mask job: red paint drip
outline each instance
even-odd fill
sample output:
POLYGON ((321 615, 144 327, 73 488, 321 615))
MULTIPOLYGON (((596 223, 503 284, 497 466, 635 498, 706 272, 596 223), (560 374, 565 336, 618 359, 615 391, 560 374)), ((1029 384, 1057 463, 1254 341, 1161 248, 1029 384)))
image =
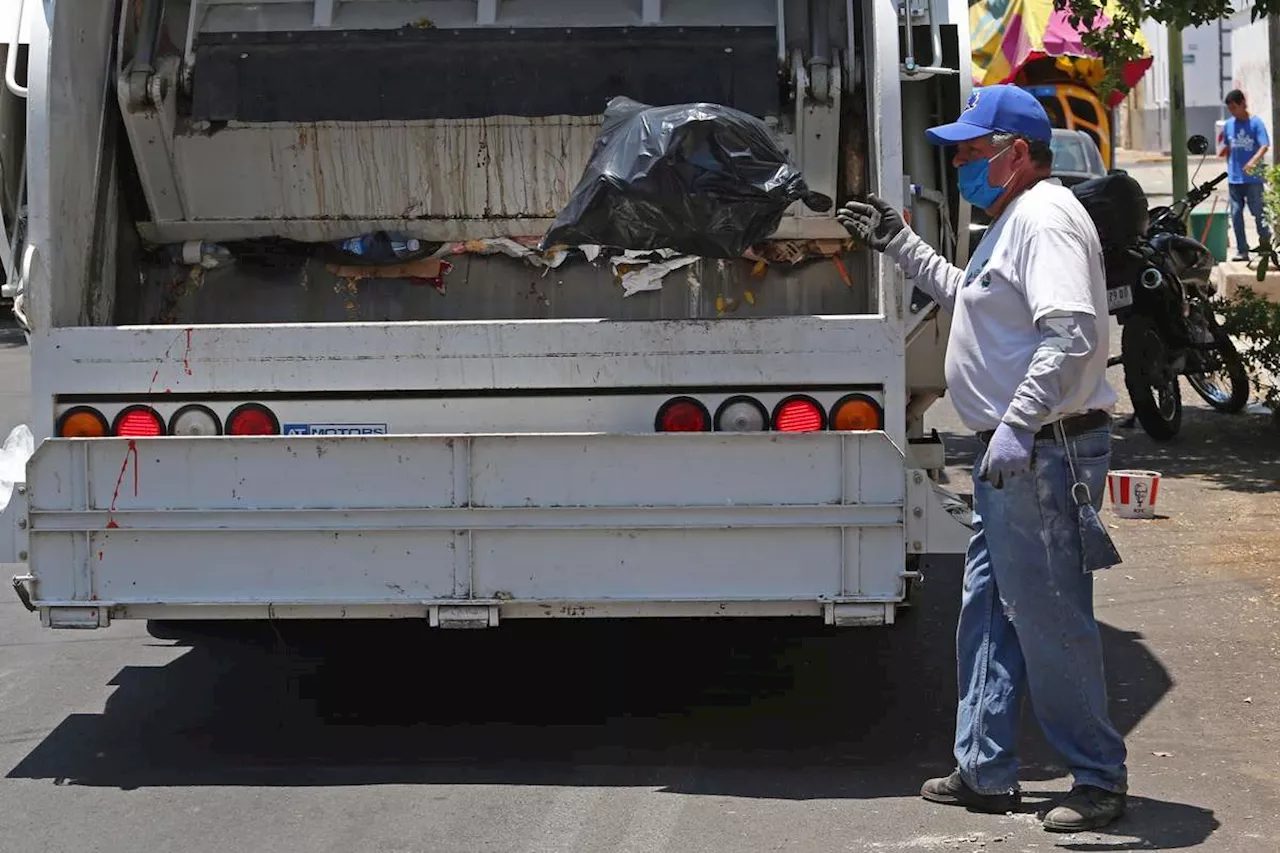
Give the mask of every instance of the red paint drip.
MULTIPOLYGON (((180 338, 174 338, 166 349, 153 373, 146 393, 149 395, 153 393, 161 371, 165 364, 169 362, 173 349, 180 339, 185 339, 185 348, 182 358, 183 371, 188 376, 193 375, 190 363, 190 353, 192 345, 192 328, 187 327, 180 338)), ((108 512, 109 516, 114 514, 125 476, 132 457, 134 473, 133 492, 136 498, 139 492, 139 478, 138 455, 135 441, 129 439, 128 448, 119 473, 108 512)), ((105 526, 109 529, 116 529, 120 526, 112 517, 105 526)), ((172 393, 171 388, 166 388, 164 393, 172 393)))
MULTIPOLYGON (((134 473, 134 497, 138 495, 139 484, 138 461, 138 454, 135 440, 131 439, 127 441, 128 448, 119 473, 108 512, 114 515, 126 472, 128 471, 132 458, 134 473)), ((108 523, 107 528, 115 528, 119 525, 112 518, 108 523)))
POLYGON ((192 345, 192 328, 186 328, 181 335, 173 339, 161 357, 148 386, 147 393, 151 394, 155 388, 164 365, 170 361, 174 349, 180 340, 185 340, 185 349, 182 358, 183 372, 189 376, 193 374, 190 364, 190 353, 192 345))

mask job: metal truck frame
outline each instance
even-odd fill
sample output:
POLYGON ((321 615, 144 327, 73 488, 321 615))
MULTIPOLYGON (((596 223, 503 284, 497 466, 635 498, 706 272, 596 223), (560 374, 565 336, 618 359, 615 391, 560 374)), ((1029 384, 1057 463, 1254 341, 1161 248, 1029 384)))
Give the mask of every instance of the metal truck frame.
MULTIPOLYGON (((591 140, 591 117, 327 119, 313 122, 220 119, 208 76, 235 63, 224 48, 247 31, 234 2, 142 3, 141 22, 98 0, 59 0, 53 19, 30 14, 26 122, 29 224, 13 290, 30 336, 34 456, 0 523, 0 556, 25 564, 14 589, 49 628, 98 628, 116 619, 424 619, 439 627, 491 627, 508 618, 815 616, 837 626, 891 624, 926 556, 963 553, 969 532, 943 505, 932 478, 943 465, 940 439, 923 435, 922 414, 941 394, 946 317, 906 290, 898 271, 862 250, 844 254, 850 274, 827 258, 754 285, 776 301, 726 312, 723 294, 743 284, 714 262, 698 261, 685 282, 625 299, 595 278, 577 305, 605 298, 630 305, 682 302, 639 317, 568 306, 561 317, 487 316, 477 295, 469 318, 284 322, 208 321, 258 299, 243 278, 190 265, 201 294, 184 291, 169 323, 121 324, 130 239, 166 244, 276 236, 326 241, 377 228, 398 228, 435 242, 541 232, 548 210, 493 212, 494 194, 537 191, 539 160, 486 163, 490 196, 474 199, 475 183, 432 185, 425 201, 462 211, 401 212, 394 175, 330 176, 372 149, 394 158, 402 133, 454 140, 492 150, 495 138, 591 140), (670 399, 692 398, 711 416, 729 400, 751 397, 770 415, 792 398, 815 402, 825 418, 850 394, 880 407, 879 430, 656 433, 655 416, 670 399), (59 423, 77 406, 97 411, 110 424, 138 406, 170 424, 182 409, 199 405, 224 425, 244 405, 263 405, 283 434, 60 438, 59 423), (862 311, 797 311, 803 289, 862 311), (134 173, 149 215, 130 221, 124 196, 134 173), (153 27, 163 10, 179 36, 166 54, 153 27)), ((608 38, 687 37, 723 19, 776 27, 778 48, 767 71, 786 70, 795 103, 778 128, 814 188, 837 197, 868 186, 911 211, 916 228, 962 262, 968 209, 948 193, 949 165, 923 142, 922 126, 954 117, 967 96, 967 10, 963 3, 874 0, 805 4, 771 0, 741 4, 615 0, 584 28, 636 21, 608 38), (865 162, 850 154, 848 126, 865 133, 865 162)), ((252 58, 266 62, 294 20, 326 33, 360 31, 396 3, 318 1, 264 5, 252 58)), ((553 31, 547 20, 522 21, 496 0, 478 0, 473 21, 433 20, 466 40, 553 31)), ((778 238, 844 239, 834 219, 797 210, 784 219, 778 238)), ((498 271, 520 268, 506 257, 472 276, 477 291, 506 287, 498 271)), ((545 191, 562 202, 573 180, 545 191)))

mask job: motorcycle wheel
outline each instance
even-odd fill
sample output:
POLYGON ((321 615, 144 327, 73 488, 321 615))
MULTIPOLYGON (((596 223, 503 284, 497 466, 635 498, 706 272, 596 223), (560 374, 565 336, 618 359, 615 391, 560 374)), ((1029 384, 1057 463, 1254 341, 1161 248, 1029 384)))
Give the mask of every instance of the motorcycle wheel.
POLYGON ((1172 439, 1180 430, 1182 418, 1182 404, 1178 377, 1170 369, 1167 349, 1154 323, 1147 317, 1135 315, 1130 317, 1123 330, 1121 359, 1124 369, 1125 384, 1139 422, 1150 437, 1160 441, 1172 439))
POLYGON ((1218 361, 1218 369, 1212 372, 1186 374, 1188 381, 1196 391, 1211 407, 1220 412, 1230 414, 1238 413, 1247 405, 1249 398, 1249 381, 1247 372, 1237 350, 1227 334, 1212 317, 1192 314, 1208 330, 1217 348, 1211 353, 1205 354, 1218 361))

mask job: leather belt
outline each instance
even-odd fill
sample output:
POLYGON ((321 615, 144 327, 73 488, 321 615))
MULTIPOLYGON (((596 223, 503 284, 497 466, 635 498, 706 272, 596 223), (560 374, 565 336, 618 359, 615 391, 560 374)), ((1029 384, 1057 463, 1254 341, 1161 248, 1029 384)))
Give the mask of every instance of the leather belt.
MULTIPOLYGON (((1071 437, 1085 432, 1110 426, 1111 420, 1111 414, 1103 410, 1091 410, 1083 414, 1069 416, 1060 420, 1065 436, 1071 437)), ((1035 435, 1036 440, 1056 438, 1055 422, 1045 425, 1035 435)), ((993 435, 994 430, 977 432, 977 436, 983 443, 988 443, 993 435)))

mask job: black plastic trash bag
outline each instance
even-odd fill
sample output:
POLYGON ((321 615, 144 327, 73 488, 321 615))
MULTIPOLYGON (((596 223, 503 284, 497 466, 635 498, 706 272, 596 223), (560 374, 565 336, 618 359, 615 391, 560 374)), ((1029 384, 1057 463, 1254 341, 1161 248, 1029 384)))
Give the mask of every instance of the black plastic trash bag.
POLYGON ((787 207, 799 199, 816 212, 830 210, 833 200, 808 188, 800 171, 779 148, 765 124, 753 116, 727 107, 705 103, 650 107, 621 96, 610 101, 583 178, 541 242, 542 251, 554 245, 593 245, 632 250, 671 249, 686 255, 734 259, 775 231, 787 207))

